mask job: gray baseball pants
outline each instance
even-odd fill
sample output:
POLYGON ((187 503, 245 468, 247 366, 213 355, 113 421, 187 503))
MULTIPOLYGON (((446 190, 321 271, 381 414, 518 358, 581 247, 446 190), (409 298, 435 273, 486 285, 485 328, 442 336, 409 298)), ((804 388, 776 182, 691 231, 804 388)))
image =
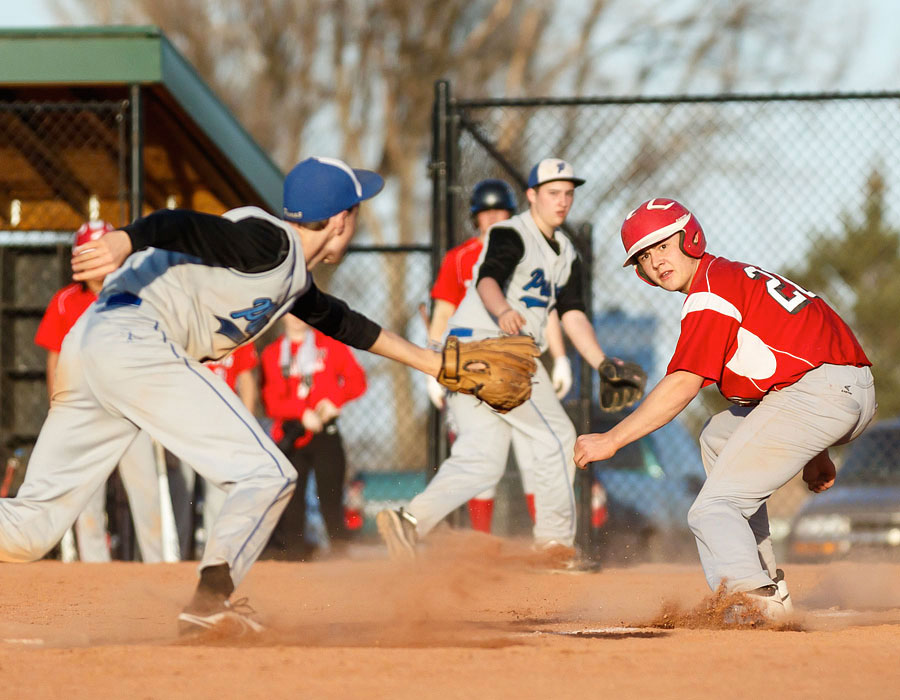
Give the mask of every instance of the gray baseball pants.
POLYGON ((800 472, 811 459, 829 447, 847 442, 858 436, 872 420, 876 407, 873 377, 868 367, 824 365, 810 371, 794 384, 779 391, 769 392, 756 407, 733 407, 714 416, 707 423, 700 436, 701 452, 707 479, 688 515, 688 523, 696 538, 700 557, 708 585, 715 590, 722 581, 730 592, 742 592, 772 584, 775 571, 766 504, 771 494, 800 472))

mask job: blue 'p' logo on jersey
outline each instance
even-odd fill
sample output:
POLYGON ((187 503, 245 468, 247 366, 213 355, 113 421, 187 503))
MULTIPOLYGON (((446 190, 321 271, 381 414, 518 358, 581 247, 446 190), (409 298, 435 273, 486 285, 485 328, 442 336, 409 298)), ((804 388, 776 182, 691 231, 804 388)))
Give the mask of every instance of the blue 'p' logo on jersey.
POLYGON ((216 332, 223 334, 237 344, 241 343, 249 337, 255 335, 264 328, 277 308, 276 304, 269 298, 259 298, 254 300, 253 306, 248 308, 236 311, 230 314, 231 319, 244 319, 248 322, 244 332, 233 321, 216 316, 220 324, 220 328, 216 332))
POLYGON ((535 290, 539 296, 527 295, 523 295, 520 299, 527 308, 536 307, 548 307, 551 293, 551 284, 546 280, 544 271, 540 268, 535 268, 531 273, 530 280, 523 286, 522 291, 535 290))
POLYGON ((250 335, 254 335, 264 328, 277 308, 272 299, 266 298, 259 298, 254 300, 253 306, 249 308, 233 312, 229 315, 234 319, 242 318, 247 320, 246 330, 250 335))

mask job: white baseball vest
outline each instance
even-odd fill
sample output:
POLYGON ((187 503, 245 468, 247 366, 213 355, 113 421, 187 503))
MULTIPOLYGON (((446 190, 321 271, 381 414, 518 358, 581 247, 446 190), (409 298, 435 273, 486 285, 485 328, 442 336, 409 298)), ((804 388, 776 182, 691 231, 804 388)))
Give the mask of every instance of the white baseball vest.
POLYGON ((296 232, 285 222, 256 207, 242 207, 226 212, 223 216, 233 221, 251 217, 265 219, 288 232, 289 248, 286 258, 275 268, 261 273, 246 273, 230 268, 208 264, 194 256, 151 247, 129 256, 121 267, 106 279, 97 304, 138 303, 130 297, 139 297, 141 307, 160 322, 164 330, 193 358, 217 360, 264 331, 280 318, 309 287, 310 279, 296 232))
POLYGON ((571 273, 572 265, 576 258, 576 251, 572 243, 560 229, 554 230, 554 238, 560 248, 559 255, 555 252, 532 218, 530 210, 506 220, 495 224, 488 232, 483 249, 473 269, 473 280, 462 301, 448 322, 448 333, 476 338, 492 337, 501 333, 496 321, 486 310, 476 289, 479 270, 489 247, 491 232, 496 228, 512 228, 520 234, 524 247, 524 255, 517 265, 504 291, 508 303, 526 319, 522 332, 532 336, 543 352, 546 348, 544 333, 549 312, 555 306, 558 289, 566 284, 571 273))

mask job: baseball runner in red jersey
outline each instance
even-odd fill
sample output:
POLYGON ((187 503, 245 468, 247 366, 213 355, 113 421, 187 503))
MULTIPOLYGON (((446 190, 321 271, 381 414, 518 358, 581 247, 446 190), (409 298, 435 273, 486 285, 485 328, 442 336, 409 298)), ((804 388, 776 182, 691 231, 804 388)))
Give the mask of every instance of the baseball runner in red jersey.
MULTIPOLYGON (((152 563, 163 562, 161 507, 155 455, 151 438, 145 433, 141 433, 120 460, 118 468, 128 499, 142 561, 152 563)), ((54 392, 56 368, 63 340, 76 321, 96 299, 103 280, 92 280, 84 283, 77 282, 60 289, 50 301, 35 335, 35 343, 47 350, 46 373, 48 396, 52 402, 54 392)), ((95 492, 75 522, 78 558, 86 562, 108 562, 110 558, 106 520, 106 486, 105 481, 95 492)), ((74 237, 73 248, 82 245, 114 230, 115 226, 103 221, 87 221, 79 228, 74 237)))
POLYGON ((735 406, 710 418, 699 438, 707 479, 688 515, 708 585, 714 589, 723 581, 728 591, 748 593, 771 619, 779 619, 791 612, 787 587, 776 565, 770 539, 766 500, 800 471, 810 490, 818 493, 832 486, 836 473, 827 448, 855 439, 871 421, 876 408, 874 385, 868 359, 848 326, 820 297, 775 273, 706 253, 706 237, 695 216, 676 200, 657 198, 643 203, 626 218, 621 230, 627 265, 633 265, 638 275, 650 284, 685 294, 680 337, 665 376, 636 410, 607 433, 582 435, 577 440, 575 458, 579 467, 612 457, 617 450, 671 421, 703 387, 714 383, 735 406))
POLYGON ((444 369, 441 355, 401 339, 316 287, 309 272, 318 262, 339 263, 354 234, 359 204, 380 192, 384 180, 374 172, 353 169, 335 158, 310 158, 299 163, 285 178, 283 219, 255 207, 236 208, 221 217, 183 210, 162 210, 74 250, 73 267, 77 281, 109 276, 97 301, 82 316, 62 343, 53 402, 33 451, 25 479, 15 499, 0 500, 0 561, 29 561, 39 558, 60 538, 142 429, 229 493, 205 545, 196 594, 178 618, 182 632, 200 631, 227 621, 250 631, 261 627, 229 598, 261 551, 294 488, 297 473, 240 400, 223 381, 201 365, 204 360, 219 360, 264 332, 286 313, 294 314, 330 336, 436 376, 444 369))
MULTIPOLYGON (((498 414, 473 399, 453 394, 447 400, 459 430, 449 456, 425 490, 412 500, 406 509, 381 511, 376 519, 393 558, 415 557, 417 540, 434 528, 447 514, 481 492, 496 485, 504 472, 511 432, 519 432, 529 440, 533 467, 536 519, 533 534, 536 548, 554 553, 554 559, 574 561, 575 511, 573 450, 576 432, 558 399, 546 370, 539 364, 530 400, 505 414, 498 414)), ((475 281, 449 321, 449 334, 465 338, 525 334, 534 337, 539 347, 544 347, 548 314, 556 307, 564 330, 590 366, 597 368, 606 358, 584 308, 581 285, 581 265, 574 246, 561 229, 574 201, 574 189, 585 181, 575 176, 571 164, 551 157, 536 164, 530 172, 527 192, 529 210, 493 225, 472 276, 475 281)))
MULTIPOLYGON (((514 191, 507 182, 497 179, 488 179, 478 182, 473 188, 470 199, 470 215, 478 234, 448 251, 443 260, 431 292, 434 305, 429 330, 429 346, 440 347, 450 318, 464 297, 471 283, 474 266, 480 256, 488 229, 494 224, 509 218, 517 212, 517 201, 514 191)), ((572 386, 572 372, 565 350, 557 312, 553 309, 548 316, 546 334, 549 350, 554 361, 551 377, 557 396, 561 399, 572 386)), ((535 521, 535 499, 531 484, 532 458, 527 437, 513 430, 511 439, 531 520, 535 521)), ((474 530, 490 533, 496 488, 492 487, 469 501, 468 506, 470 522, 474 530)), ((435 379, 427 377, 429 397, 439 410, 444 408, 446 391, 435 379)), ((449 433, 455 434, 457 430, 449 411, 446 415, 449 433)))

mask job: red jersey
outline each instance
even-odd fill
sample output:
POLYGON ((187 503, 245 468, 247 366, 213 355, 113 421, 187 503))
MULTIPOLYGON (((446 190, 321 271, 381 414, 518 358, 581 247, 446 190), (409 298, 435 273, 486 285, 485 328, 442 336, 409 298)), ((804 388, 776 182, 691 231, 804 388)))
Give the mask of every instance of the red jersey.
POLYGON ((34 341, 37 345, 54 352, 59 352, 65 336, 78 319, 84 312, 96 299, 96 295, 85 286, 80 283, 73 283, 61 289, 53 296, 37 329, 34 341))
POLYGON ((715 383, 725 397, 738 403, 759 401, 769 390, 778 390, 799 380, 806 372, 823 364, 866 366, 871 364, 852 332, 837 314, 819 297, 784 278, 751 265, 705 254, 702 258, 682 309, 681 335, 666 374, 683 369, 705 378, 704 386, 715 383))
POLYGON ((483 248, 483 244, 480 238, 475 237, 449 250, 443 260, 436 280, 431 290, 431 298, 445 300, 457 307, 462 300, 472 278, 473 268, 483 248))
POLYGON ((207 367, 226 382, 232 390, 236 392, 236 384, 238 376, 244 372, 255 368, 259 363, 259 358, 255 346, 251 343, 236 349, 233 353, 218 362, 210 362, 204 363, 207 367))
MULTIPOLYGON (((278 443, 284 436, 282 425, 285 420, 299 420, 306 409, 313 409, 322 399, 328 399, 338 408, 363 394, 367 387, 365 372, 346 345, 313 329, 314 353, 303 354, 303 342, 290 341, 283 335, 265 348, 261 356, 263 383, 261 394, 266 413, 273 420, 272 437, 278 443)), ((302 447, 312 439, 312 433, 306 433, 295 441, 295 447, 302 447)))

